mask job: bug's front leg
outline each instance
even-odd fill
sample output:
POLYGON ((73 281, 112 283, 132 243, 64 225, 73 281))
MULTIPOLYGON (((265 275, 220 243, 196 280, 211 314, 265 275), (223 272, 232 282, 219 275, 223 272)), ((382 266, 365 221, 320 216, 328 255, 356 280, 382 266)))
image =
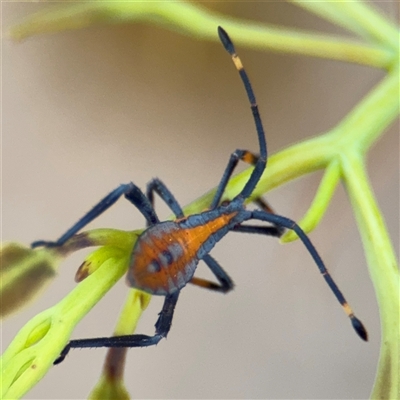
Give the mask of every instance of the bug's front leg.
POLYGON ((61 246, 68 240, 96 218, 99 216, 109 208, 123 195, 134 205, 136 206, 146 219, 149 225, 153 225, 159 222, 159 220, 154 210, 149 201, 139 188, 131 182, 131 183, 121 185, 110 193, 99 202, 94 207, 69 229, 56 241, 46 241, 42 240, 36 241, 31 244, 31 248, 35 248, 40 246, 51 247, 61 246))

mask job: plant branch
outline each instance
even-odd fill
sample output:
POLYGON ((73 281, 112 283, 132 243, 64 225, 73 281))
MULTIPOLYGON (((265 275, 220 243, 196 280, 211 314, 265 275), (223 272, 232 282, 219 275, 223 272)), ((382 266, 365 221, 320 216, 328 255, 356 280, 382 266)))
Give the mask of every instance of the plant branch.
POLYGON ((217 41, 216 28, 219 25, 223 26, 235 40, 236 45, 261 50, 269 50, 292 54, 299 54, 316 57, 368 65, 379 68, 389 68, 395 61, 395 53, 390 49, 386 49, 374 44, 363 44, 350 39, 316 33, 284 28, 231 17, 211 11, 196 4, 181 2, 95 2, 71 4, 44 10, 30 16, 26 20, 10 29, 9 33, 12 38, 20 40, 35 34, 60 32, 65 30, 80 29, 97 24, 135 23, 142 22, 153 23, 178 32, 201 39, 217 41))
POLYGON ((399 47, 398 28, 369 4, 359 0, 345 1, 333 1, 319 2, 296 0, 290 0, 291 2, 316 14, 325 19, 343 27, 348 30, 355 33, 368 40, 372 39, 397 51, 399 47))
POLYGON ((399 345, 400 335, 399 331, 400 307, 400 277, 396 259, 385 225, 383 218, 375 199, 373 193, 362 157, 350 151, 342 160, 341 164, 349 197, 351 201, 358 225, 368 263, 370 275, 373 283, 379 306, 382 331, 381 353, 374 387, 371 398, 376 399, 393 399, 398 398, 400 391, 400 375, 399 362, 400 356, 399 345))

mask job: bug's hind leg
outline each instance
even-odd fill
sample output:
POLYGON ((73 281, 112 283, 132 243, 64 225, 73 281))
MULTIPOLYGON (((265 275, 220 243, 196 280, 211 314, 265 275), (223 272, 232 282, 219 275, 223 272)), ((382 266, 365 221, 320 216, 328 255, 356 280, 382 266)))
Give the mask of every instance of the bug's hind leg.
POLYGON ((202 278, 193 277, 189 283, 196 285, 200 287, 224 293, 226 293, 232 290, 234 286, 234 284, 232 280, 215 259, 208 254, 203 257, 203 260, 207 265, 213 273, 218 280, 219 284, 202 278))
POLYGON ((368 335, 366 330, 362 323, 354 314, 351 308, 327 269, 323 261, 311 241, 305 233, 294 221, 282 216, 277 215, 256 210, 252 212, 252 218, 258 220, 269 222, 292 230, 297 234, 309 253, 313 259, 324 279, 350 319, 353 327, 359 336, 366 341, 368 340, 368 335))
MULTIPOLYGON (((231 230, 235 232, 250 233, 261 234, 266 236, 281 237, 285 231, 285 227, 274 224, 271 226, 259 226, 242 224, 235 227, 231 230)), ((256 199, 255 198, 254 203, 258 205, 260 209, 266 212, 266 213, 275 214, 275 212, 272 208, 267 201, 260 197, 256 199)))
POLYGON ((281 237, 283 233, 281 229, 279 227, 271 226, 266 226, 248 225, 245 224, 236 226, 232 229, 233 232, 248 233, 258 234, 275 237, 281 237))
POLYGON ((177 218, 183 218, 184 216, 183 211, 177 200, 176 200, 174 196, 171 192, 163 182, 157 178, 153 178, 147 185, 146 195, 150 203, 154 208, 154 192, 158 194, 163 201, 168 205, 177 218))
POLYGON ((57 240, 53 242, 40 240, 32 243, 30 247, 34 248, 40 246, 46 246, 50 247, 55 246, 61 246, 69 239, 77 233, 84 227, 108 209, 123 195, 134 205, 136 206, 146 219, 147 223, 151 225, 158 223, 159 220, 150 202, 139 188, 131 182, 131 183, 121 185, 106 196, 57 240))
POLYGON ((72 348, 76 348, 121 347, 146 347, 158 344, 161 339, 167 337, 171 327, 174 311, 179 295, 179 290, 174 293, 166 296, 163 306, 158 319, 155 325, 155 334, 151 336, 140 334, 96 338, 73 340, 70 341, 63 350, 58 358, 54 362, 55 365, 61 363, 72 348))

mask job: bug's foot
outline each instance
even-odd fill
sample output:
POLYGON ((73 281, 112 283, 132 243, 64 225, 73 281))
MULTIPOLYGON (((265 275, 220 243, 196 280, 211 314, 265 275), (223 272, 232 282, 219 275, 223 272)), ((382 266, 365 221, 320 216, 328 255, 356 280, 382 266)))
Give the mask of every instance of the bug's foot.
POLYGON ((53 365, 55 365, 59 364, 64 360, 66 356, 69 352, 71 348, 70 345, 71 344, 67 344, 62 351, 60 355, 53 363, 53 365))
POLYGON ((31 248, 44 247, 56 247, 60 245, 56 242, 40 240, 39 240, 31 243, 31 248))

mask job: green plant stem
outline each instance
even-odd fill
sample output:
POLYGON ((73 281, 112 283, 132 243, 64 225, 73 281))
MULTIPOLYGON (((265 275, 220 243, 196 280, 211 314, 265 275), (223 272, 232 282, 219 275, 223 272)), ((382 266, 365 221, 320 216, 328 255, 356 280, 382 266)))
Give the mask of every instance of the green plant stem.
POLYGON ((290 0, 290 1, 303 8, 320 16, 325 19, 343 27, 348 30, 353 32, 367 39, 372 39, 387 46, 390 46, 393 50, 398 51, 399 45, 399 29, 370 5, 358 0, 346 1, 316 1, 290 0))
POLYGON ((310 56, 368 65, 379 68, 389 68, 395 61, 395 55, 393 51, 373 44, 364 44, 348 39, 298 30, 280 28, 226 16, 206 9, 196 4, 181 2, 103 2, 94 2, 65 5, 36 13, 11 29, 9 33, 14 39, 21 40, 34 34, 56 32, 71 29, 79 29, 96 24, 114 24, 128 22, 143 22, 154 23, 196 38, 217 41, 216 28, 219 24, 226 29, 234 39, 237 46, 246 47, 261 50, 270 50, 292 54, 300 54, 310 56))
POLYGON ((0 398, 9 399, 20 398, 44 376, 67 342, 75 326, 88 312, 121 277, 126 272, 128 253, 120 249, 110 248, 109 257, 97 271, 79 284, 75 289, 56 305, 34 317, 20 330, 1 358, 0 362, 2 383, 1 388, 0 398), (43 326, 47 329, 37 329, 43 326))
MULTIPOLYGON (((116 399, 120 400, 130 398, 129 394, 124 384, 123 379, 124 369, 126 357, 129 348, 108 348, 107 354, 102 373, 98 382, 93 390, 89 395, 89 399, 93 399, 112 400, 116 399)), ((139 319, 151 300, 151 295, 140 291, 136 289, 130 289, 128 297, 120 314, 117 325, 114 331, 114 336, 129 335, 133 334, 139 319)))
MULTIPOLYGON (((319 223, 322 219, 329 205, 340 179, 340 164, 335 160, 327 166, 327 167, 314 198, 306 214, 298 223, 305 233, 311 232, 319 223)), ((288 231, 280 239, 282 243, 288 243, 298 239, 297 234, 293 231, 288 231)))
POLYGON ((398 66, 389 71, 385 78, 368 93, 364 98, 340 123, 332 133, 336 140, 340 141, 339 145, 341 149, 346 150, 349 146, 358 147, 361 153, 366 153, 371 146, 377 141, 384 131, 395 119, 399 114, 399 99, 400 77, 398 66))
POLYGON ((355 153, 347 153, 341 163, 346 185, 360 231, 368 263, 370 275, 374 286, 380 312, 382 335, 381 352, 376 379, 371 398, 376 399, 398 399, 400 394, 400 375, 399 362, 400 358, 399 343, 400 337, 399 332, 400 326, 399 322, 400 316, 400 277, 396 259, 382 216, 373 194, 362 157, 355 153))

